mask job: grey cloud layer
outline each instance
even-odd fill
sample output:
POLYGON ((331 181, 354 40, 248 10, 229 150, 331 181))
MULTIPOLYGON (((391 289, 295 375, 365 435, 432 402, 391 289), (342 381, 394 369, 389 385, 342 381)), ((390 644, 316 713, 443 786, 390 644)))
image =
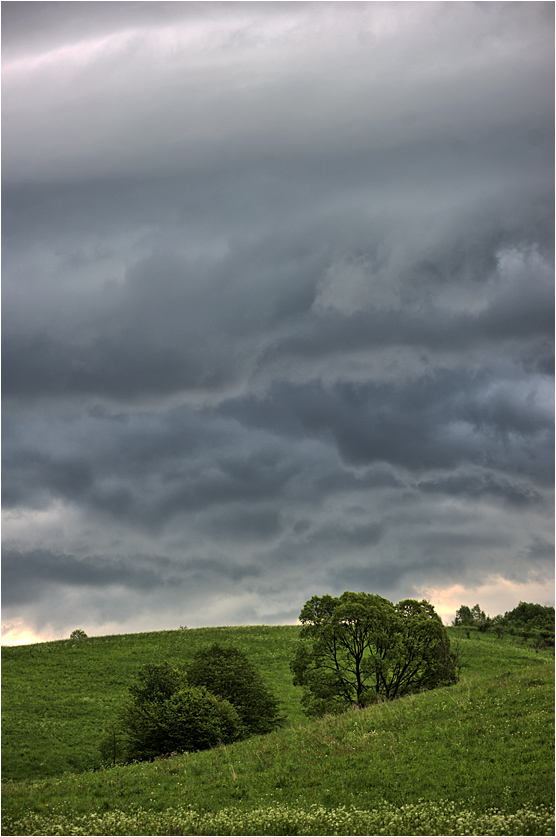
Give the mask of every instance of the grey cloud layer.
POLYGON ((67 591, 55 629, 64 630, 83 611, 92 624, 138 625, 138 607, 149 625, 164 627, 188 609, 187 623, 292 620, 309 594, 357 587, 402 597, 426 586, 449 585, 498 575, 520 581, 549 578, 553 447, 553 4, 260 3, 12 3, 3 10, 3 314, 5 611, 44 628, 56 589, 67 591))

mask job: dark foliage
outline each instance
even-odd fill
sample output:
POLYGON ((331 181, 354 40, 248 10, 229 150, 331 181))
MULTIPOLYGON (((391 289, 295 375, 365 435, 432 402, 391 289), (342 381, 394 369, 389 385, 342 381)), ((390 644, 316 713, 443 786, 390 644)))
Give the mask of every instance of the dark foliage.
POLYGON ((129 687, 129 691, 135 703, 140 704, 147 702, 152 703, 161 703, 167 700, 182 686, 187 684, 187 679, 185 669, 178 666, 172 666, 167 662, 160 664, 147 664, 141 667, 137 675, 137 681, 129 687))
POLYGON ((193 751, 207 749, 221 743, 229 743, 237 737, 240 726, 239 716, 232 705, 220 699, 202 687, 184 686, 163 701, 134 701, 127 705, 122 714, 121 724, 126 736, 126 757, 127 761, 151 759, 174 752, 193 751))
POLYGON ((237 738, 242 727, 238 714, 232 705, 210 693, 206 688, 188 685, 185 669, 165 663, 159 664, 146 664, 139 670, 136 682, 130 686, 130 701, 123 707, 118 721, 106 730, 98 745, 104 760, 113 763, 120 760, 130 761, 151 759, 174 752, 194 751, 214 746, 220 742, 227 743, 237 738))
POLYGON ((233 647, 215 644, 201 649, 196 653, 189 669, 167 663, 145 665, 139 670, 136 682, 129 687, 130 699, 123 708, 117 721, 106 728, 98 745, 104 761, 113 764, 119 761, 148 760, 175 752, 193 751, 212 747, 220 743, 225 744, 252 734, 269 732, 280 723, 277 700, 265 686, 258 671, 240 650, 233 647))
POLYGON ((215 643, 199 650, 195 655, 187 673, 188 681, 191 685, 204 687, 233 704, 241 720, 244 735, 259 734, 270 732, 280 724, 278 701, 265 684, 257 668, 253 666, 242 651, 232 646, 225 646, 215 643))
POLYGON ((457 682, 461 665, 450 645, 446 630, 431 604, 425 601, 405 600, 395 605, 380 596, 346 591, 338 599, 330 596, 314 597, 306 603, 299 617, 303 626, 298 650, 291 664, 295 684, 303 688, 303 704, 308 715, 342 711, 351 705, 361 707, 382 699, 393 699, 408 693, 457 682))
POLYGON ((508 626, 548 631, 554 633, 555 623, 555 611, 554 607, 543 606, 539 604, 521 602, 513 610, 505 613, 503 619, 503 623, 508 626))

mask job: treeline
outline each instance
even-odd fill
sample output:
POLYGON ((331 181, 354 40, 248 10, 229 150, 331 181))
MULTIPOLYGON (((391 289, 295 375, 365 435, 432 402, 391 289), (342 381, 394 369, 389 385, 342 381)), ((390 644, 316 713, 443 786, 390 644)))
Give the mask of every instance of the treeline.
POLYGON ((548 647, 554 647, 555 641, 555 608, 534 603, 520 602, 513 610, 491 617, 486 615, 477 603, 471 608, 465 605, 461 606, 456 613, 453 625, 469 629, 474 628, 482 632, 493 630, 500 639, 505 633, 522 636, 525 643, 531 641, 535 648, 548 647))

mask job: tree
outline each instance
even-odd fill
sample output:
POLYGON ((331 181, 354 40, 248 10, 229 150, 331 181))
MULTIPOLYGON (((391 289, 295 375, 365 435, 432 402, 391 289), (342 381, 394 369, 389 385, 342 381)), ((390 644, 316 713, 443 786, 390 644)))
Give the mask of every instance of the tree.
POLYGON ((479 604, 475 604, 471 610, 471 612, 474 623, 480 623, 485 622, 487 618, 485 612, 480 608, 479 604))
POLYGON ((521 632, 525 643, 532 637, 536 649, 548 647, 554 647, 555 612, 553 607, 545 606, 539 604, 520 602, 513 610, 505 613, 501 620, 501 624, 508 628, 512 635, 516 630, 521 632))
POLYGON ((512 611, 506 612, 503 618, 504 624, 515 627, 522 628, 535 628, 554 632, 555 622, 555 611, 553 607, 544 606, 539 604, 520 602, 512 611))
POLYGON ((462 605, 456 612, 455 617, 453 622, 454 626, 469 626, 473 624, 473 616, 469 607, 464 605, 462 605))
POLYGON ((137 681, 130 686, 130 700, 124 705, 117 723, 110 726, 99 742, 99 748, 104 759, 116 761, 122 756, 126 761, 151 759, 174 752, 192 751, 212 747, 220 742, 228 743, 237 738, 241 729, 241 723, 238 713, 230 703, 212 694, 205 688, 188 685, 185 670, 181 667, 174 667, 166 662, 161 664, 148 664, 139 669, 137 681))
POLYGON ((303 687, 302 701, 308 715, 342 711, 351 705, 362 707, 381 699, 392 699, 411 692, 456 682, 458 675, 458 666, 450 647, 448 635, 433 607, 426 601, 404 600, 395 605, 378 595, 345 591, 338 599, 328 595, 311 598, 304 606, 299 617, 302 627, 300 643, 291 665, 295 685, 303 687))
POLYGON ((126 754, 126 742, 124 733, 119 722, 112 722, 104 731, 98 743, 98 748, 104 763, 114 766, 120 761, 125 760, 126 754))
POLYGON ((85 631, 81 629, 76 629, 72 631, 70 635, 70 639, 79 640, 88 638, 88 637, 85 631))
POLYGON ((188 668, 187 673, 188 681, 191 685, 205 687, 214 694, 231 703, 236 709, 241 720, 243 736, 270 732, 280 724, 278 700, 266 686, 257 668, 252 664, 241 650, 232 646, 226 646, 216 643, 198 650, 188 668))
POLYGON ((482 632, 486 631, 491 624, 491 619, 487 616, 477 603, 473 608, 463 605, 462 605, 456 613, 454 621, 454 626, 463 626, 467 627, 471 626, 478 627, 482 632))

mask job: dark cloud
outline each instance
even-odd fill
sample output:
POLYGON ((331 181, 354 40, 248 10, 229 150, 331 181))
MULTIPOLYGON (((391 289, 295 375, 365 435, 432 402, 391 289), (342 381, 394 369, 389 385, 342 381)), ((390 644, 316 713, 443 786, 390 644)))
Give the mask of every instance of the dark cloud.
POLYGON ((458 607, 449 590, 503 588, 505 597, 533 598, 552 578, 554 238, 554 9, 551 3, 22 3, 3 3, 3 309, 2 346, 3 406, 4 608, 7 621, 49 635, 71 630, 79 620, 93 632, 189 624, 293 621, 308 596, 353 587, 396 598, 430 595, 447 614, 458 607))
POLYGON ((96 587, 105 587, 116 585, 132 590, 147 591, 162 583, 153 570, 146 568, 134 568, 120 560, 109 560, 93 556, 81 560, 72 555, 56 554, 46 550, 34 550, 26 553, 9 549, 4 551, 2 561, 2 591, 3 601, 8 607, 39 601, 43 595, 45 586, 96 587))

